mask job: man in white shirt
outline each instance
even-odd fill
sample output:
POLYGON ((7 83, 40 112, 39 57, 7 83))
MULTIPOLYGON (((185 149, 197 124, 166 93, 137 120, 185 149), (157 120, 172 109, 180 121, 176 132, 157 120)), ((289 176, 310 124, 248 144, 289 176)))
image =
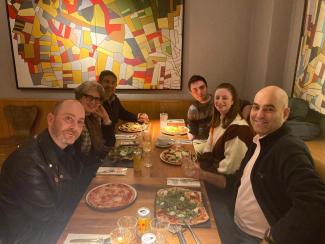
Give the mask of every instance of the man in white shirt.
MULTIPOLYGON (((304 143, 299 139, 291 134, 285 123, 289 114, 288 97, 284 90, 275 86, 269 86, 260 90, 255 97, 250 116, 251 124, 256 134, 252 144, 242 162, 241 168, 233 176, 227 177, 222 176, 218 178, 214 177, 216 186, 230 188, 234 186, 235 199, 234 216, 235 230, 230 230, 237 239, 236 241, 223 240, 224 243, 283 243, 287 244, 308 243, 313 243, 324 223, 325 217, 325 185, 314 170, 312 157, 304 143)), ((200 178, 205 179, 210 177, 209 173, 201 170, 200 178)), ((218 215, 219 219, 226 217, 218 215)))

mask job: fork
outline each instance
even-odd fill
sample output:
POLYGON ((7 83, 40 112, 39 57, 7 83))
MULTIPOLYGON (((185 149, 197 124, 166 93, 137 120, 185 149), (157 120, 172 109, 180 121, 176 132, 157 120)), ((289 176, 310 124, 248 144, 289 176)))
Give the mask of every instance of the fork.
POLYGON ((184 236, 182 232, 182 227, 179 225, 174 224, 169 226, 169 231, 174 234, 176 234, 179 240, 180 244, 185 244, 187 243, 184 236))
POLYGON ((196 244, 201 244, 200 240, 199 239, 191 227, 189 223, 189 220, 185 219, 183 219, 183 221, 184 223, 191 233, 192 236, 195 241, 196 244))

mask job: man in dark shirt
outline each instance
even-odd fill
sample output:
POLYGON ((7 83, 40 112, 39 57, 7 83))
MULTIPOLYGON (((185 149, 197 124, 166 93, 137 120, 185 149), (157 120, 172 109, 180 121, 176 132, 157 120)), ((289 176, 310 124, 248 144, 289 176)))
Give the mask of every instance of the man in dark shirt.
POLYGON ((7 239, 7 243, 55 243, 58 238, 78 201, 81 194, 84 189, 79 189, 79 184, 82 168, 73 144, 80 135, 84 125, 85 112, 81 104, 75 100, 66 100, 57 104, 52 112, 47 115, 48 128, 35 138, 16 150, 15 152, 10 155, 3 165, 0 177, 0 208, 2 215, 0 220, 6 229, 7 239))
POLYGON ((191 139, 207 139, 209 134, 210 124, 212 118, 213 108, 213 100, 212 95, 208 94, 207 87, 207 83, 204 77, 197 75, 193 75, 188 82, 188 89, 195 100, 189 107, 187 116, 188 124, 190 130, 189 135, 191 139))
MULTIPOLYGON (((262 89, 256 94, 250 115, 251 124, 256 134, 242 162, 241 167, 234 175, 225 177, 221 175, 217 176, 201 170, 200 178, 213 180, 216 186, 234 189, 234 215, 215 213, 219 220, 225 219, 228 224, 227 217, 232 219, 234 228, 227 231, 233 235, 227 237, 232 240, 222 239, 226 243, 266 243, 293 244, 314 243, 324 225, 325 215, 325 185, 315 171, 312 158, 306 145, 298 138, 292 135, 285 123, 289 114, 288 97, 284 90, 275 86, 269 86, 262 89)), ((214 204, 222 204, 221 201, 214 204)))
MULTIPOLYGON (((126 121, 137 122, 141 122, 141 123, 149 121, 148 115, 144 113, 139 113, 136 115, 126 110, 122 105, 120 101, 115 92, 117 85, 117 78, 113 71, 105 70, 101 72, 99 78, 99 82, 104 88, 106 93, 106 97, 103 103, 103 105, 107 112, 112 122, 111 126, 114 128, 117 123, 120 119, 126 121)), ((107 146, 114 146, 115 142, 115 134, 113 129, 111 133, 103 133, 104 138, 107 146)))

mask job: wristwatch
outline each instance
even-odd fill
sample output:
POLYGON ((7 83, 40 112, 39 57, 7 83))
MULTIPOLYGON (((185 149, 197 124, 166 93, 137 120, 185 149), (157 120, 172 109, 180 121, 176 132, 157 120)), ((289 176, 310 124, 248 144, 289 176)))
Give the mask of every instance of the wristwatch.
POLYGON ((265 233, 264 236, 264 240, 268 242, 270 244, 275 244, 275 242, 272 237, 271 230, 272 229, 268 228, 265 233))

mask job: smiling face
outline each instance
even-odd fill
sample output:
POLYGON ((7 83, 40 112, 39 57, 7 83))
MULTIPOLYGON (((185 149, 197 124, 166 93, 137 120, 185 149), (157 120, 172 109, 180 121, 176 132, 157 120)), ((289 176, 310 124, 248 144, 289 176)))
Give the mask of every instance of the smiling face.
POLYGON ((231 92, 228 89, 224 88, 219 88, 215 91, 214 100, 214 105, 216 109, 220 114, 222 117, 226 117, 225 116, 229 111, 234 102, 233 99, 231 92))
POLYGON ((201 80, 198 80, 198 81, 191 83, 190 88, 191 95, 192 95, 194 99, 195 99, 201 103, 203 103, 207 101, 208 100, 208 96, 207 87, 205 83, 201 80))
POLYGON ((111 98, 114 94, 117 86, 117 81, 115 77, 111 75, 106 75, 108 76, 104 76, 100 82, 100 84, 104 87, 105 91, 105 94, 107 98, 111 98))
POLYGON ((93 113, 97 110, 101 103, 101 98, 99 93, 94 87, 93 89, 89 89, 88 91, 84 93, 80 100, 80 102, 83 106, 85 110, 86 114, 93 113))
POLYGON ((273 132, 280 128, 289 116, 288 99, 287 95, 281 88, 273 86, 268 87, 264 88, 257 93, 254 99, 254 102, 251 110, 250 117, 251 124, 254 130, 258 135, 263 136, 273 132))
POLYGON ((62 149, 72 144, 77 140, 81 133, 84 125, 85 113, 82 105, 78 101, 74 100, 66 100, 60 105, 54 113, 49 113, 47 117, 48 125, 48 129, 51 136, 54 142, 62 149))

